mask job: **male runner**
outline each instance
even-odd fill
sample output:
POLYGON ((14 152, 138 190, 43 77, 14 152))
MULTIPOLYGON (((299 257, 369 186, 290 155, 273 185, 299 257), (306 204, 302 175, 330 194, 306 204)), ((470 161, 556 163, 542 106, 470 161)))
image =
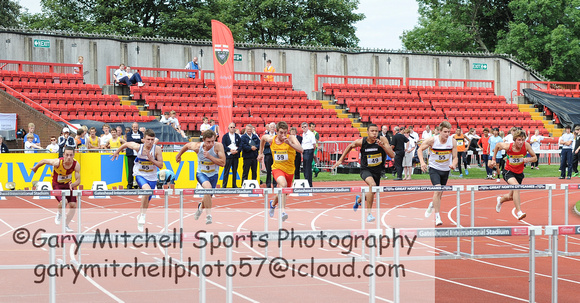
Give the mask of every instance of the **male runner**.
MULTIPOLYGON (((112 160, 116 160, 121 152, 127 148, 135 151, 136 157, 134 161, 133 171, 133 175, 140 188, 145 190, 154 189, 156 188, 157 178, 157 170, 163 168, 162 148, 158 146, 155 143, 156 136, 154 131, 150 129, 147 129, 144 134, 143 144, 139 144, 134 142, 127 142, 121 145, 111 156, 112 160)), ((138 229, 142 233, 146 220, 146 212, 152 195, 142 195, 140 213, 137 217, 138 229)))
MULTIPOLYGON (((217 183, 219 176, 219 166, 223 167, 225 165, 226 159, 224 148, 221 142, 216 142, 216 134, 211 130, 207 130, 202 133, 202 142, 191 142, 183 146, 179 153, 176 156, 176 161, 179 165, 181 161, 181 155, 188 150, 193 150, 198 156, 198 166, 196 174, 196 180, 204 188, 216 188, 217 183)), ((211 210, 212 206, 212 194, 203 195, 202 202, 198 203, 198 208, 194 216, 195 220, 198 220, 205 208, 206 210, 206 224, 211 224, 212 222, 211 210)))
MULTIPOLYGON (((367 213, 367 222, 373 222, 376 218, 371 214, 375 193, 371 191, 373 186, 379 186, 382 172, 385 165, 386 155, 394 158, 395 154, 387 138, 383 136, 378 137, 379 130, 377 124, 370 124, 367 129, 368 137, 364 137, 353 142, 347 147, 338 161, 333 165, 333 169, 340 165, 348 153, 356 147, 360 147, 361 155, 360 163, 361 167, 360 177, 366 182, 369 187, 369 191, 365 195, 367 213)), ((356 212, 361 202, 361 196, 356 196, 355 202, 353 208, 356 212)))
MULTIPOLYGON (((70 194, 66 197, 69 208, 65 222, 65 228, 66 232, 73 232, 69 225, 76 212, 76 197, 71 193, 80 183, 80 165, 74 158, 74 147, 66 146, 63 153, 63 157, 55 159, 44 159, 37 163, 31 170, 35 173, 42 166, 46 164, 53 166, 52 186, 54 190, 65 190, 70 189, 70 194), (72 173, 74 172, 75 182, 72 182, 72 173)), ((55 219, 56 225, 61 223, 62 196, 57 195, 55 197, 59 203, 55 219)))
MULTIPOLYGON (((288 136, 288 126, 286 122, 282 121, 276 124, 276 135, 264 135, 261 140, 258 158, 258 162, 264 158, 264 153, 265 144, 269 142, 273 160, 272 169, 272 174, 277 184, 278 189, 292 186, 295 168, 295 162, 296 152, 303 153, 302 147, 295 136, 292 135, 288 136)), ((282 194, 280 201, 280 209, 282 212, 282 221, 284 222, 288 217, 285 211, 286 198, 287 194, 282 194)), ((278 194, 274 199, 269 201, 270 205, 269 216, 273 218, 275 208, 278 203, 278 194)))
MULTIPOLYGON (((433 186, 443 186, 447 185, 450 170, 454 170, 458 163, 457 150, 457 144, 454 138, 449 136, 450 134, 451 125, 448 121, 444 121, 439 125, 440 129, 439 134, 425 140, 419 148, 418 154, 422 154, 423 150, 429 150, 428 166, 422 157, 419 157, 422 171, 425 172, 429 171, 430 178, 433 186)), ((429 205, 425 213, 425 217, 430 217, 434 207, 436 215, 435 219, 437 227, 443 224, 440 215, 440 208, 442 191, 434 191, 433 200, 429 205)))
MULTIPOLYGON (((524 177, 524 163, 529 162, 535 162, 537 159, 536 155, 529 143, 525 142, 526 138, 526 132, 520 129, 517 129, 512 132, 514 143, 497 143, 494 149, 494 154, 501 150, 505 150, 508 156, 506 165, 502 173, 504 180, 510 185, 522 184, 524 177), (525 157, 529 153, 531 157, 525 157)), ((516 216, 519 221, 526 217, 526 213, 521 212, 520 197, 520 190, 511 190, 508 194, 497 197, 496 211, 499 213, 501 209, 502 203, 509 201, 513 201, 517 212, 516 216)), ((493 158, 488 165, 492 168, 497 164, 493 158)))

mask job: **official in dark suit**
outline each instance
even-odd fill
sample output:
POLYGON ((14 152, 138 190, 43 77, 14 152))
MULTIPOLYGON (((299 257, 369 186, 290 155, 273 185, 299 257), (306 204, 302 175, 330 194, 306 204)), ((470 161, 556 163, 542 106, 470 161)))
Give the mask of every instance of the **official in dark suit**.
POLYGON ((228 180, 229 179, 230 167, 232 170, 233 181, 232 187, 237 189, 237 172, 240 155, 241 147, 241 137, 235 131, 236 127, 235 123, 231 122, 228 127, 228 133, 222 137, 222 142, 226 156, 226 161, 223 172, 223 179, 222 188, 227 188, 228 180))
POLYGON ((252 170, 252 180, 257 180, 257 161, 258 153, 260 145, 260 139, 257 135, 253 134, 253 126, 249 123, 246 127, 246 131, 241 137, 243 165, 242 184, 243 181, 248 179, 248 174, 251 167, 252 170))
MULTIPOLYGON (((127 149, 126 153, 128 168, 127 180, 128 184, 127 185, 127 189, 132 189, 134 181, 133 171, 134 163, 136 156, 135 152, 131 149, 127 149)), ((138 144, 143 144, 142 140, 144 136, 143 132, 139 131, 139 127, 137 122, 132 123, 132 131, 126 134, 127 137, 126 142, 134 142, 138 144)), ((137 184, 135 187, 138 188, 137 184)))

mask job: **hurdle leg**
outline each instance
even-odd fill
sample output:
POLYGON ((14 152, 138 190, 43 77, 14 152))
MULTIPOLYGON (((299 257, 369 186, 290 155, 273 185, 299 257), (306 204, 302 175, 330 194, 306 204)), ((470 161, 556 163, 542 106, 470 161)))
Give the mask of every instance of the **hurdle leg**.
MULTIPOLYGON (((51 303, 55 303, 56 301, 56 287, 55 285, 56 279, 55 275, 51 275, 49 278, 49 302, 51 303)), ((54 265, 56 263, 55 248, 52 246, 50 246, 49 251, 49 259, 50 265, 54 265)))
POLYGON ((529 238, 529 302, 535 302, 535 230, 531 228, 529 238))
POLYGON ((552 230, 552 235, 549 237, 552 239, 553 245, 551 248, 552 260, 552 284, 551 303, 557 303, 558 299, 558 234, 557 230, 552 230))

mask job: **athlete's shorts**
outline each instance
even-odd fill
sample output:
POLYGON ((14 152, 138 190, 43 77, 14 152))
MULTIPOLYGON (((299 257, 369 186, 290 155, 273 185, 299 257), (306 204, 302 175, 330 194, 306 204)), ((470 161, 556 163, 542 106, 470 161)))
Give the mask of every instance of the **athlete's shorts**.
MULTIPOLYGON (((148 184, 151 190, 152 188, 152 190, 156 189, 156 185, 157 181, 150 181, 146 179, 142 176, 135 176, 135 179, 139 187, 142 189, 145 184, 148 184)), ((150 195, 148 199, 151 200, 152 196, 150 195)))
POLYGON ((368 177, 372 177, 375 183, 375 186, 380 186, 380 179, 381 175, 379 174, 375 174, 370 171, 365 169, 361 169, 360 174, 360 176, 364 182, 368 177))
POLYGON ((196 175, 196 179, 201 186, 204 182, 209 181, 211 184, 212 188, 216 188, 217 183, 219 175, 217 174, 214 175, 210 177, 203 173, 197 173, 196 175))
POLYGON ((283 176, 285 179, 287 183, 287 187, 291 187, 293 185, 293 181, 294 175, 292 174, 288 174, 283 171, 279 169, 275 169, 271 171, 274 178, 274 180, 276 180, 281 176, 283 176))
POLYGON ((521 185, 524 178, 524 174, 517 174, 511 171, 503 169, 505 170, 502 171, 502 175, 504 179, 506 182, 511 178, 516 178, 517 182, 521 185))
MULTIPOLYGON (((53 181, 52 186, 54 190, 68 190, 70 191, 69 196, 66 196, 67 203, 76 203, 77 201, 77 199, 75 195, 74 197, 72 190, 70 190, 70 183, 54 183, 53 181)), ((55 196, 55 197, 59 203, 62 201, 62 196, 58 195, 55 196)))
POLYGON ((429 167, 429 175, 433 186, 434 185, 447 185, 448 178, 450 172, 448 171, 443 171, 435 169, 436 168, 429 167))

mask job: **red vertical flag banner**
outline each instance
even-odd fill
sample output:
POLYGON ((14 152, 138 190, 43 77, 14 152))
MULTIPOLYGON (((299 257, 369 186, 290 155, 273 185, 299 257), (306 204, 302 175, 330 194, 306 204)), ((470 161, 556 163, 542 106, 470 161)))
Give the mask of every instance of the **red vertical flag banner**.
POLYGON ((233 115, 232 111, 233 101, 233 92, 234 70, 233 58, 234 52, 234 42, 232 34, 229 28, 220 21, 212 20, 212 39, 214 59, 214 67, 215 79, 217 94, 216 92, 218 107, 218 120, 219 132, 221 136, 225 135, 228 131, 228 126, 232 121, 233 115))

